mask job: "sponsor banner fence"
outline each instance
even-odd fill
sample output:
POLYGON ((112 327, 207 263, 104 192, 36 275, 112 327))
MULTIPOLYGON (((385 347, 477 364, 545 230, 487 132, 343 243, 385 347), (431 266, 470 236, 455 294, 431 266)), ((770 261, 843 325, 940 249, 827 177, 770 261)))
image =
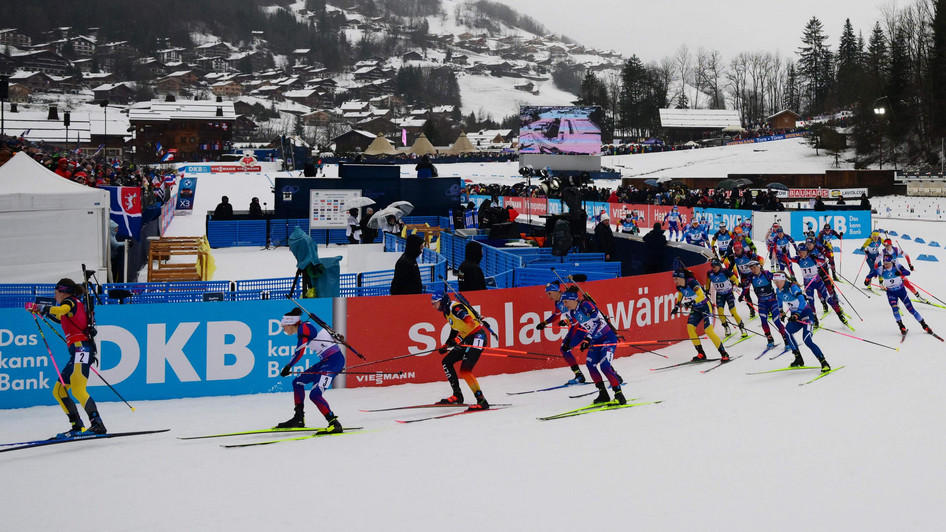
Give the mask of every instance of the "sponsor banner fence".
MULTIPOLYGON (((98 369, 104 378, 129 401, 290 391, 291 379, 278 376, 280 369, 289 361, 297 339, 281 333, 280 317, 294 306, 286 301, 229 302, 112 305, 100 307, 96 310, 100 364, 98 369)), ((21 309, 0 309, 0 409, 56 404, 51 391, 58 377, 31 315, 21 309)), ((68 354, 64 343, 43 324, 43 331, 60 369, 67 363, 68 354)), ((90 392, 98 402, 119 400, 92 371, 89 382, 90 392)), ((331 325, 332 299, 311 299, 301 303, 331 325)), ((294 368, 300 372, 318 360, 308 351, 294 368)))
POLYGON ((735 145, 759 143, 780 140, 782 140, 807 136, 808 132, 796 132, 786 134, 774 135, 759 137, 748 139, 743 139, 727 142, 726 145, 735 145))
MULTIPOLYGON (((490 338, 474 372, 478 376, 520 372, 560 367, 567 372, 566 364, 559 356, 559 346, 568 330, 551 326, 541 331, 535 329, 536 324, 551 314, 552 307, 541 286, 476 292, 470 295, 470 301, 498 335, 498 339, 490 338), (506 357, 510 355, 529 356, 523 352, 547 353, 553 358, 530 360, 506 357)), ((391 297, 368 297, 352 298, 347 301, 347 340, 371 360, 435 350, 445 342, 450 330, 443 315, 432 307, 428 294, 391 297), (383 329, 376 324, 379 314, 387 317, 383 329)), ((670 275, 663 273, 582 283, 582 288, 593 296, 627 341, 686 338, 686 319, 679 316, 671 319, 670 312, 674 304, 676 291, 670 275)), ((441 363, 443 355, 433 352, 367 367, 379 374, 348 376, 347 386, 354 387, 442 381, 447 383, 441 363)), ((640 352, 627 345, 616 349, 616 357, 627 356, 640 352)), ((698 276, 705 272, 706 265, 692 268, 698 276)), ((584 355, 575 350, 579 362, 584 363, 584 355)), ((641 346, 646 349, 657 349, 657 346, 641 346)))
MULTIPOLYGON (((836 199, 840 197, 847 199, 859 199, 862 194, 869 194, 868 188, 850 188, 846 189, 830 188, 819 188, 792 188, 788 190, 775 190, 778 198, 783 199, 811 199, 819 197, 826 199, 836 199)), ((769 192, 769 189, 750 189, 757 193, 769 192)))
POLYGON ((694 210, 695 216, 705 218, 711 227, 717 230, 720 223, 725 223, 728 230, 732 231, 737 226, 747 219, 752 220, 753 216, 753 211, 736 209, 696 208, 694 210))
POLYGON ((174 217, 175 210, 178 200, 178 193, 176 188, 174 192, 171 196, 161 207, 160 224, 160 235, 164 236, 170 224, 174 217))
POLYGON ((185 210, 192 211, 196 192, 197 178, 191 177, 186 177, 181 179, 179 186, 175 208, 178 210, 185 210))
POLYGON ((179 167, 178 171, 188 174, 225 173, 233 173, 262 172, 262 167, 258 164, 252 164, 248 165, 242 164, 190 164, 179 167))
POLYGON ((807 229, 809 222, 815 231, 819 231, 827 223, 836 231, 844 234, 845 239, 867 239, 872 231, 872 216, 870 211, 806 211, 794 211, 790 213, 791 219, 790 225, 791 235, 797 240, 802 237, 807 229))

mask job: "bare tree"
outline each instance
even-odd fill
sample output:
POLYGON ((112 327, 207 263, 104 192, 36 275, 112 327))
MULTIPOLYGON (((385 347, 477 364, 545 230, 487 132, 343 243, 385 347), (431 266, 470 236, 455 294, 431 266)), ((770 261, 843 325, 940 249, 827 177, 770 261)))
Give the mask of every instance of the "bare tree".
POLYGON ((686 91, 686 86, 690 78, 692 71, 692 57, 687 45, 683 44, 678 49, 673 58, 675 72, 680 84, 679 92, 674 95, 681 107, 696 107, 697 101, 691 105, 687 102, 686 91))
POLYGON ((709 96, 710 100, 708 106, 711 109, 724 109, 725 105, 724 96, 721 85, 724 68, 722 57, 718 50, 707 50, 701 47, 697 53, 695 76, 698 90, 709 96))

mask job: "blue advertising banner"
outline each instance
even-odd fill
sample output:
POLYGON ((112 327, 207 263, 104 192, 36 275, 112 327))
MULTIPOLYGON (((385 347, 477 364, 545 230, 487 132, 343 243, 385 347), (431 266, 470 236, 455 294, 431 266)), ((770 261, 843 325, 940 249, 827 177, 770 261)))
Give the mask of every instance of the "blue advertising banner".
POLYGON ((753 212, 749 210, 732 209, 700 208, 694 208, 694 212, 697 217, 701 217, 707 220, 714 231, 718 229, 719 223, 725 223, 730 232, 745 219, 752 219, 753 212))
MULTIPOLYGON (((129 401, 291 391, 291 378, 279 377, 280 369, 290 360, 297 339, 281 333, 280 318, 294 306, 290 301, 261 301, 116 305, 102 306, 97 309, 98 337, 100 365, 97 369, 107 381, 129 401)), ((21 408, 42 405, 56 405, 51 389, 58 379, 55 365, 50 360, 31 315, 22 309, 0 309, 0 409, 21 408)), ((302 300, 305 308, 332 325, 332 299, 302 300)), ((65 344, 43 324, 44 332, 59 368, 63 367, 68 357, 65 344)), ((117 401, 116 397, 93 372, 89 380, 90 392, 97 402, 117 401)), ((308 351, 294 368, 300 372, 318 360, 308 351)))
POLYGON ((809 222, 814 231, 818 231, 827 223, 836 231, 844 234, 845 239, 867 239, 872 231, 871 211, 807 211, 791 211, 791 234, 796 240, 806 232, 809 222))
POLYGON ((197 178, 189 177, 185 177, 180 180, 178 193, 178 197, 176 206, 176 210, 192 210, 193 208, 196 189, 197 178))

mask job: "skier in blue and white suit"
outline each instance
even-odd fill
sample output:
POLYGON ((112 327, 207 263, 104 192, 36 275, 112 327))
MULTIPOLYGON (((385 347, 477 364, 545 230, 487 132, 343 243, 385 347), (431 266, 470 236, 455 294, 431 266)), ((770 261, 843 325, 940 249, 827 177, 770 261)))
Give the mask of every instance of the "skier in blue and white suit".
POLYGON ((586 361, 586 366, 592 379, 599 391, 599 396, 592 402, 597 403, 606 403, 611 400, 603 381, 601 373, 608 378, 615 395, 615 401, 620 404, 627 404, 621 388, 620 378, 611 366, 617 342, 617 335, 608 324, 601 312, 589 301, 578 301, 578 294, 577 287, 570 287, 562 293, 561 298, 568 312, 569 319, 576 325, 576 333, 573 340, 581 342, 580 347, 582 351, 587 350, 586 361))
POLYGON ((697 220, 693 220, 690 226, 684 231, 684 239, 689 244, 705 247, 709 246, 708 242, 709 238, 705 229, 700 226, 697 220))
POLYGON ((788 345, 796 357, 789 367, 802 367, 804 363, 798 344, 794 337, 794 333, 803 330, 802 337, 805 344, 813 353, 820 362, 822 372, 827 372, 831 369, 819 347, 813 342, 813 331, 815 316, 801 289, 797 284, 787 281, 785 274, 781 272, 774 272, 771 277, 777 288, 777 294, 780 316, 789 319, 785 327, 787 334, 788 345), (782 310, 783 305, 787 310, 782 310))
POLYGON ((903 301, 904 306, 920 324, 925 332, 933 333, 919 312, 914 307, 908 295, 904 282, 906 277, 910 275, 910 271, 900 264, 896 262, 896 258, 890 255, 883 255, 879 276, 887 295, 889 304, 902 334, 906 334, 907 330, 902 322, 898 302, 903 301))
POLYGON ((682 217, 675 205, 671 211, 665 216, 664 221, 668 226, 669 238, 670 240, 674 240, 674 235, 676 235, 679 241, 682 237, 682 232, 679 224, 681 223, 682 217))

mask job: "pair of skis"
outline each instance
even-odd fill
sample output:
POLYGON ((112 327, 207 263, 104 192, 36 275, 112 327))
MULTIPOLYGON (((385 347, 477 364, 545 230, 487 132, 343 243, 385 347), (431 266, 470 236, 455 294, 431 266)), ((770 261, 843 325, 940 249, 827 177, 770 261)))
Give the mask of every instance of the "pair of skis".
MULTIPOLYGON (((596 404, 549 416, 541 417, 536 419, 543 421, 567 418, 587 414, 605 411, 647 405, 658 404, 663 401, 654 401, 620 404, 616 401, 596 404)), ((631 401, 636 400, 631 398, 631 401)))
POLYGON ((0 453, 66 443, 91 440, 107 439, 161 433, 169 431, 171 429, 159 429, 157 430, 152 430, 128 432, 123 432, 102 434, 84 433, 75 436, 63 437, 56 437, 44 440, 38 440, 12 443, 4 444, 0 444, 0 453))
POLYGON ((377 409, 360 410, 363 412, 381 412, 401 410, 428 409, 453 408, 465 408, 465 410, 415 419, 401 420, 394 420, 399 423, 407 424, 439 419, 443 419, 453 417, 480 412, 485 412, 503 409, 512 406, 511 404, 491 404, 488 409, 484 409, 476 408, 476 404, 455 403, 451 404, 433 403, 429 404, 412 405, 377 409))
POLYGON ((706 373, 718 368, 723 365, 727 364, 736 359, 741 357, 743 355, 738 355, 730 358, 730 361, 723 362, 721 358, 709 358, 698 360, 691 360, 657 368, 652 368, 651 371, 659 371, 681 367, 690 365, 701 364, 709 362, 717 362, 717 364, 705 370, 701 370, 701 373, 706 373))
POLYGON ((229 448, 235 448, 256 446, 311 439, 326 436, 353 434, 362 432, 366 432, 363 427, 347 427, 343 432, 337 433, 326 432, 325 428, 290 428, 280 429, 274 428, 206 435, 187 437, 180 437, 179 440, 191 440, 267 434, 300 434, 302 435, 271 440, 250 442, 236 444, 222 445, 220 447, 229 448))
POLYGON ((827 371, 820 371, 822 368, 819 366, 802 366, 783 368, 757 372, 750 372, 746 375, 757 375, 766 374, 789 371, 806 370, 818 370, 821 372, 818 376, 808 381, 799 384, 799 386, 810 384, 834 372, 844 368, 843 365, 836 368, 833 368, 827 371))

